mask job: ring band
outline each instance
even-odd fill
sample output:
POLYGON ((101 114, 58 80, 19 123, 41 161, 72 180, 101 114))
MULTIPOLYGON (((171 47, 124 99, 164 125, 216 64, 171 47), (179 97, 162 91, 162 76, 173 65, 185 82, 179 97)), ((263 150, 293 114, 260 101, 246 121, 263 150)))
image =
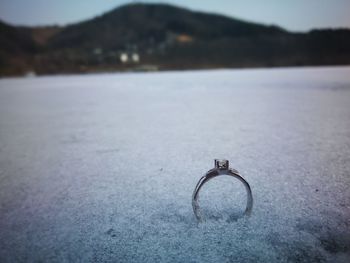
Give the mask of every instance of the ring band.
POLYGON ((233 177, 239 180, 244 184, 247 194, 247 203, 244 215, 248 216, 251 214, 253 205, 253 199, 251 189, 248 183, 244 178, 240 176, 238 171, 234 169, 229 169, 229 160, 221 160, 215 159, 215 167, 207 172, 204 176, 200 178, 194 190, 192 197, 192 203, 193 209, 195 216, 198 221, 203 221, 203 219, 200 212, 200 208, 198 202, 199 192, 203 185, 211 179, 218 176, 223 175, 228 175, 233 177))

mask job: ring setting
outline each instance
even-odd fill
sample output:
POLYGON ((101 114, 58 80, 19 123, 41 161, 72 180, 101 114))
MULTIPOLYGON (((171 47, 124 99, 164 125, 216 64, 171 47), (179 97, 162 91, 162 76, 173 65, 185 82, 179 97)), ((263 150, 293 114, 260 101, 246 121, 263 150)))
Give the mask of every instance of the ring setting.
POLYGON ((204 220, 201 214, 200 207, 198 202, 199 194, 200 190, 206 182, 218 176, 227 175, 237 179, 242 182, 246 190, 247 194, 247 201, 246 208, 244 214, 246 216, 250 216, 252 211, 253 203, 253 199, 252 192, 250 186, 246 180, 240 175, 238 171, 229 167, 229 161, 224 159, 214 159, 215 167, 207 172, 204 176, 200 178, 194 190, 192 197, 192 204, 195 217, 200 222, 204 221, 204 220))

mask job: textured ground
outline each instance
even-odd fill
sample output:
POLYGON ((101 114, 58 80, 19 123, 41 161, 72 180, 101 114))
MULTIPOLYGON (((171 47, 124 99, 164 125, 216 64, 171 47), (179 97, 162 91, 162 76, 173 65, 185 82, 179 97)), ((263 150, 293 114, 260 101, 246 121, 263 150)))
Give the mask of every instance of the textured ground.
POLYGON ((136 74, 105 74, 81 76, 65 76, 0 80, 0 262, 350 262, 350 67, 339 68, 316 68, 253 70, 230 70, 136 74), (206 171, 213 168, 213 158, 227 158, 251 185, 254 197, 253 215, 248 219, 240 217, 245 200, 244 190, 238 182, 225 177, 209 182, 202 192, 200 201, 206 213, 207 222, 196 225, 191 206, 191 195, 197 181, 206 171))

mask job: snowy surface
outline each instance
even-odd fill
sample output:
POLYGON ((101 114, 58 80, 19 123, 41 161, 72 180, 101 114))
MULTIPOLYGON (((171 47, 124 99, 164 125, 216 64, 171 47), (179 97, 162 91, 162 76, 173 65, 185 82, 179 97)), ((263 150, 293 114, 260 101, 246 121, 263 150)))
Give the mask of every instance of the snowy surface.
POLYGON ((350 67, 324 68, 195 71, 187 72, 107 74, 46 77, 27 79, 0 79, 0 262, 265 262, 350 262, 350 67), (191 196, 198 179, 214 165, 213 158, 226 158, 251 185, 254 198, 253 215, 249 218, 239 216, 244 208, 245 192, 239 181, 224 176, 208 182, 199 199, 207 218, 205 223, 197 225, 191 206, 191 196))

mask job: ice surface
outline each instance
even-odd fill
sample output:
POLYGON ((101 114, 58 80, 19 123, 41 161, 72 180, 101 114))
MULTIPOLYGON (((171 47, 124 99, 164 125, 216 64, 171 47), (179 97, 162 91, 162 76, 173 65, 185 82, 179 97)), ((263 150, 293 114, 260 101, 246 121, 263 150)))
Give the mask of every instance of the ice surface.
POLYGON ((321 68, 192 71, 180 72, 80 75, 0 80, 0 262, 346 262, 350 261, 350 69, 346 67, 321 68), (205 172, 214 166, 213 158, 227 158, 251 185, 254 198, 253 215, 249 218, 239 217, 244 208, 245 196, 244 188, 237 181, 224 177, 209 182, 201 193, 200 200, 207 217, 206 223, 197 225, 191 208, 191 195, 197 181, 205 172))

